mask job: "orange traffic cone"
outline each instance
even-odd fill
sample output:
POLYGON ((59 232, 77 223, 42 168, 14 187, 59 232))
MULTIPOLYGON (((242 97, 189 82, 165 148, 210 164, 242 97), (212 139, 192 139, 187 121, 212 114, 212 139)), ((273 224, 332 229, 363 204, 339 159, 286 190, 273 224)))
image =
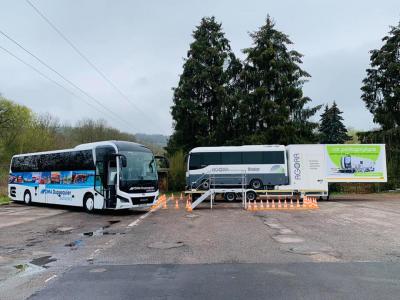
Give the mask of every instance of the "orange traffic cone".
POLYGON ((261 198, 260 205, 260 210, 264 210, 264 205, 262 200, 261 198))
POLYGON ((303 208, 308 208, 308 196, 304 196, 303 201, 303 208))
POLYGON ((267 209, 271 208, 269 206, 269 201, 267 198, 266 203, 266 209, 267 209))
POLYGON ((192 203, 191 198, 190 196, 187 204, 187 211, 190 212, 194 209, 192 209, 192 203))
POLYGON ((271 208, 273 209, 277 208, 276 207, 274 199, 272 199, 271 208))
POLYGON ((278 198, 278 208, 282 208, 282 206, 281 201, 279 196, 278 198))
POLYGON ((256 200, 254 200, 253 203, 253 210, 256 211, 258 210, 258 206, 256 200))
POLYGON ((288 208, 287 201, 285 197, 284 204, 284 208, 288 208))
POLYGON ((290 202, 290 208, 293 209, 294 207, 293 203, 293 199, 291 197, 290 202))
POLYGON ((179 209, 179 203, 177 198, 175 201, 175 209, 179 209))
POLYGON ((298 197, 296 203, 296 208, 300 208, 300 202, 298 197))
MULTIPOLYGON (((163 205, 162 208, 163 209, 167 209, 167 200, 165 196, 162 200, 163 205)), ((172 202, 173 200, 173 195, 172 197, 172 202)))

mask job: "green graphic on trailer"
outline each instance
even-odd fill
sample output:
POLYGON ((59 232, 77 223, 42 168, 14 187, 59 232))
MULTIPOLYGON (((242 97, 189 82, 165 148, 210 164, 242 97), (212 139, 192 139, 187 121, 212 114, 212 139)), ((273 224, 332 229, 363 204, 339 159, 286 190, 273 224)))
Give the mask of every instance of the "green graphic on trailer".
POLYGON ((381 145, 353 145, 350 144, 346 145, 326 145, 326 148, 329 159, 328 160, 328 171, 330 176, 349 177, 379 177, 383 178, 384 174, 383 170, 382 157, 383 153, 381 145))

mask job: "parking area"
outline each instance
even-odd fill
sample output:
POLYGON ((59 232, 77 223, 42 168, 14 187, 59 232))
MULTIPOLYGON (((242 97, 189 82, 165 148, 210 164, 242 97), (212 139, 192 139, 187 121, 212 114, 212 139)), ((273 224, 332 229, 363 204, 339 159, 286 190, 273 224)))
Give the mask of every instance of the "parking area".
MULTIPOLYGON (((400 264, 400 194, 371 194, 339 196, 333 197, 331 201, 319 203, 320 209, 293 211, 246 211, 241 208, 241 203, 217 202, 211 211, 207 202, 191 212, 185 211, 183 200, 176 209, 175 202, 169 201, 166 209, 161 208, 150 213, 143 211, 111 212, 89 215, 77 209, 37 206, 28 207, 16 204, 0 207, 1 222, 0 239, 0 293, 12 299, 23 299, 36 292, 32 299, 51 299, 55 291, 73 292, 65 287, 79 286, 80 297, 94 298, 89 289, 91 281, 100 282, 99 291, 108 289, 114 278, 125 278, 126 283, 142 274, 149 282, 125 287, 124 292, 112 289, 115 296, 128 297, 133 290, 149 289, 153 291, 148 298, 166 297, 170 290, 156 288, 163 278, 171 285, 185 274, 193 272, 191 280, 178 283, 184 292, 179 297, 186 298, 190 283, 201 275, 217 276, 222 268, 227 268, 223 275, 243 278, 242 272, 255 274, 254 283, 259 282, 259 288, 265 287, 265 278, 259 278, 260 274, 268 274, 278 288, 281 276, 300 279, 303 275, 299 266, 303 266, 318 281, 321 276, 326 280, 339 280, 341 272, 361 275, 354 278, 354 291, 376 286, 379 282, 388 286, 387 300, 400 292, 400 280, 389 274, 398 272, 388 267, 397 268, 400 264), (17 223, 7 226, 2 216, 11 220, 21 219, 17 223), (370 272, 362 278, 361 272, 370 272), (220 266, 213 269, 210 265, 220 266)), ((200 279, 198 289, 205 288, 206 282, 200 279)), ((231 282, 225 278, 220 284, 228 286, 231 282)), ((218 291, 218 278, 213 278, 216 283, 213 289, 218 291)), ((318 294, 305 294, 304 298, 314 296, 318 294)), ((303 283, 312 280, 304 277, 303 283)), ((283 296, 276 291, 274 296, 283 296)), ((343 293, 352 289, 344 288, 343 293)), ((339 292, 336 296, 344 296, 339 292)))

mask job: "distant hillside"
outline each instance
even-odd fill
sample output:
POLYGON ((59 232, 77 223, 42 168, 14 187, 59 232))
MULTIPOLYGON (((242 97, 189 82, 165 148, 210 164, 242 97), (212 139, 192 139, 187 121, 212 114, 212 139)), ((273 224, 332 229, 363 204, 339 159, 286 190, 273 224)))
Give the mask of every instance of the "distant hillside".
POLYGON ((136 133, 135 136, 138 142, 141 142, 145 144, 150 144, 158 146, 162 148, 166 146, 168 141, 169 136, 167 136, 159 134, 152 134, 136 133))

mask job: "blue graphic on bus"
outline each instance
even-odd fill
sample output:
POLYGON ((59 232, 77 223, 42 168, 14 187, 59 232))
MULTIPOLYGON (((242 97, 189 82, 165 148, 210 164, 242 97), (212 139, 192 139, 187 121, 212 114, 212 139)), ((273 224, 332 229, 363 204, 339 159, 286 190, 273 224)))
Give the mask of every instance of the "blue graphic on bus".
POLYGON ((17 172, 9 174, 9 184, 18 184, 30 186, 46 185, 46 187, 53 188, 59 188, 63 189, 70 188, 75 188, 90 187, 94 186, 95 170, 80 170, 78 171, 55 171, 47 172, 49 171, 41 172, 17 172))

